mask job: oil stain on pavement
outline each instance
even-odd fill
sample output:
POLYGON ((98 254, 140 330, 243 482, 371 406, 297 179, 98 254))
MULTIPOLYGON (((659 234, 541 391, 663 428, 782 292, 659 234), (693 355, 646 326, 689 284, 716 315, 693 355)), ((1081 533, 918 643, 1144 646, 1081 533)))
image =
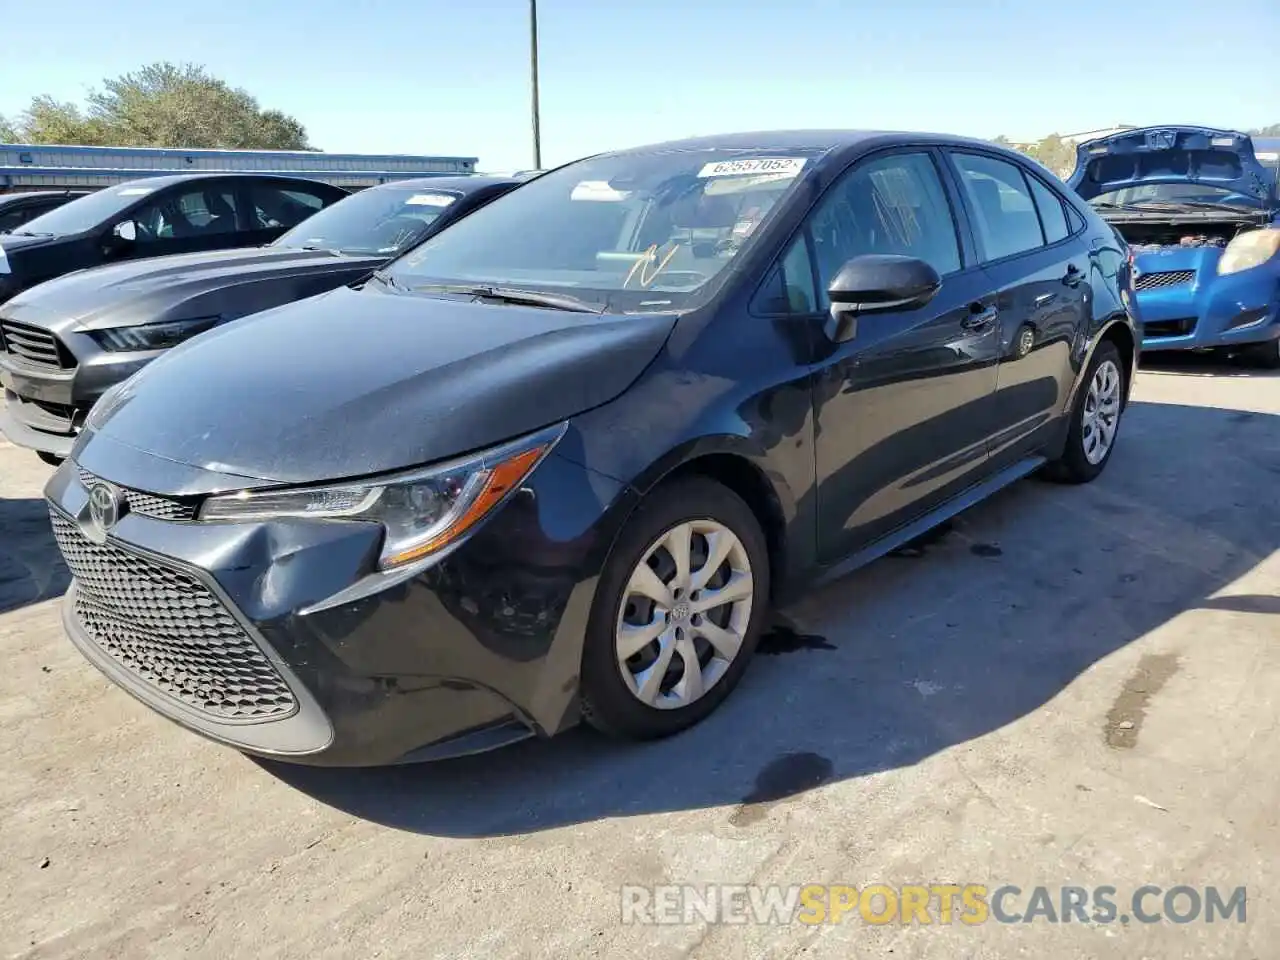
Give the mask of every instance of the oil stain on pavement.
POLYGON ((779 803, 831 780, 834 764, 826 757, 812 752, 795 752, 779 756, 760 771, 753 790, 730 816, 729 821, 733 826, 746 827, 759 822, 779 803))
POLYGON ((1176 654, 1147 654, 1141 658, 1108 712, 1104 729, 1104 738, 1108 746, 1119 749, 1131 749, 1136 745, 1150 702, 1180 667, 1176 654))

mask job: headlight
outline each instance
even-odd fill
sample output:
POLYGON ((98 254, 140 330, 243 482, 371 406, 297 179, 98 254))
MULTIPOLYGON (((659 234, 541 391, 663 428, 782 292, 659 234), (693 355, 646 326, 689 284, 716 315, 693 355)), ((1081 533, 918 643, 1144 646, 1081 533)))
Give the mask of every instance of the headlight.
POLYGON ((1221 275, 1226 275, 1257 267, 1276 255, 1280 248, 1280 228, 1264 228, 1242 234, 1233 239, 1226 247, 1218 265, 1217 272, 1221 275))
POLYGON ((11 273, 11 269, 5 252, 2 246, 0 246, 0 275, 7 275, 11 273))
POLYGON ((521 439, 465 458, 398 476, 349 484, 243 493, 208 498, 200 512, 201 521, 258 521, 291 517, 376 522, 383 526, 385 533, 379 564, 384 571, 406 564, 455 544, 510 495, 559 441, 567 426, 563 423, 521 439))
POLYGON ((89 334, 107 351, 137 351, 167 349, 217 325, 221 318, 214 316, 128 327, 113 328, 93 331, 89 334))

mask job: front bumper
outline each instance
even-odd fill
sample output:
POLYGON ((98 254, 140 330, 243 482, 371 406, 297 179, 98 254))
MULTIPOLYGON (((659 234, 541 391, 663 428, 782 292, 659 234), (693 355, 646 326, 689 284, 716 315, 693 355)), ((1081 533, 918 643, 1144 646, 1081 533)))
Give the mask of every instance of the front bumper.
POLYGON ((156 711, 199 734, 249 753, 316 765, 366 766, 474 752, 531 734, 552 735, 577 721, 577 676, 585 627, 599 568, 633 495, 621 485, 553 454, 543 461, 524 486, 458 549, 410 579, 352 602, 325 605, 374 569, 381 529, 373 524, 333 521, 277 521, 269 523, 207 523, 158 519, 147 500, 124 513, 101 544, 92 541, 85 472, 71 461, 57 470, 46 489, 57 539, 74 579, 64 604, 64 623, 73 642, 105 675, 156 711))
POLYGON ((165 351, 117 352, 105 351, 87 334, 66 334, 55 338, 63 365, 35 364, 0 350, 0 383, 5 403, 0 415, 0 432, 17 445, 63 457, 68 455, 90 409, 109 388, 131 376, 165 351))
POLYGON ((1272 263, 1228 276, 1212 276, 1187 285, 1139 291, 1136 295, 1144 326, 1143 348, 1152 351, 1209 349, 1246 345, 1280 339, 1280 272, 1272 263))

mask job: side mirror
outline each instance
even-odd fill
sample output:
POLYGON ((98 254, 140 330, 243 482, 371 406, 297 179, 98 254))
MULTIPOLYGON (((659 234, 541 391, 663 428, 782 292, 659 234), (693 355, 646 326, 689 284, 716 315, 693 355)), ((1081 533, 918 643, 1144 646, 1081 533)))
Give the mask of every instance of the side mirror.
POLYGON ((832 281, 828 290, 831 309, 827 327, 828 336, 835 342, 842 342, 856 336, 856 315, 881 311, 914 309, 927 304, 939 291, 942 281, 937 271, 925 261, 911 257, 883 254, 868 254, 851 259, 843 266, 832 281))
POLYGON ((134 221, 130 220, 126 220, 119 223, 114 226, 111 232, 113 246, 119 247, 126 246, 135 242, 137 238, 137 227, 134 221))

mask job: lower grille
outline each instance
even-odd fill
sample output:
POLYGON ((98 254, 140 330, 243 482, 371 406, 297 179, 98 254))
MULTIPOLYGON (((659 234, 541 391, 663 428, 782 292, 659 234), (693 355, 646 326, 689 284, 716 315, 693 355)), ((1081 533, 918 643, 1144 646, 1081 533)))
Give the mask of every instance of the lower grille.
MULTIPOLYGON (((196 519, 198 504, 189 499, 170 498, 134 490, 119 488, 127 503, 130 512, 156 519, 172 521, 190 521, 196 519)), ((99 478, 82 468, 78 468, 79 479, 86 488, 100 482, 99 478)))
POLYGON ((36 366, 52 368, 67 368, 71 366, 70 358, 54 334, 40 328, 17 323, 9 320, 0 320, 0 348, 17 359, 36 366))
POLYGON ((1167 320, 1144 322, 1143 330, 1144 338, 1184 336, 1194 332, 1197 321, 1195 317, 1167 320))
POLYGON ((96 544, 86 538, 74 523, 51 511, 54 536, 76 583, 73 613, 99 649, 143 681, 187 707, 222 722, 244 723, 280 719, 296 712, 297 701, 277 669, 216 596, 192 576, 108 544, 96 544))
POLYGON ((1139 291, 1180 286, 1191 284, 1194 280, 1196 275, 1194 270, 1179 270, 1139 274, 1134 282, 1135 290, 1139 291))

